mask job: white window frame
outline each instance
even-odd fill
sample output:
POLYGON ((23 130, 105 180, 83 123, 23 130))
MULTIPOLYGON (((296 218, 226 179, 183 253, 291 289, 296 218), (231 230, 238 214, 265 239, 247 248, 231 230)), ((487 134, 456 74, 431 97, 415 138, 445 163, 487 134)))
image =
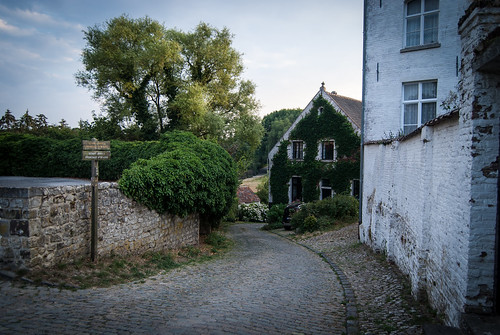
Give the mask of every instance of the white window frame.
POLYGON ((424 124, 430 120, 422 120, 422 105, 428 103, 435 103, 435 112, 434 119, 437 115, 437 90, 438 80, 425 80, 427 81, 411 82, 406 82, 402 84, 402 99, 401 122, 404 135, 410 133, 424 124), (405 105, 412 105, 417 103, 417 123, 405 123, 405 105), (436 83, 436 96, 432 98, 422 98, 422 92, 423 94, 422 85, 426 83, 436 83), (418 94, 417 99, 405 100, 405 85, 418 85, 418 94), (416 127, 411 129, 405 129, 408 127, 416 127))
POLYGON ((299 179, 300 179, 301 188, 300 193, 301 197, 302 198, 297 200, 302 201, 303 197, 303 189, 302 180, 302 176, 297 175, 293 175, 290 179, 288 185, 289 187, 288 191, 288 195, 289 203, 291 203, 297 199, 293 199, 293 182, 294 178, 299 179))
POLYGON ((327 189, 330 190, 330 197, 333 198, 334 194, 335 194, 331 186, 330 182, 329 183, 330 185, 328 186, 323 185, 323 181, 329 179, 323 178, 320 181, 320 195, 319 193, 320 200, 326 199, 324 198, 323 197, 323 189, 327 189))
POLYGON ((318 159, 322 161, 331 162, 336 161, 337 157, 336 145, 335 140, 331 139, 327 139, 329 140, 321 140, 318 146, 318 159), (333 142, 333 159, 325 159, 325 152, 324 147, 325 149, 325 143, 327 143, 328 142, 333 142))
POLYGON ((404 18, 405 16, 404 25, 404 47, 409 48, 435 44, 439 43, 439 18, 440 14, 439 5, 439 0, 438 3, 438 7, 437 9, 425 11, 425 4, 427 0, 421 0, 420 8, 420 12, 415 14, 408 15, 408 4, 414 0, 406 0, 404 8, 404 18), (436 39, 437 40, 425 43, 424 40, 425 30, 425 17, 428 16, 434 15, 437 14, 437 34, 436 39), (419 44, 409 45, 408 42, 408 20, 414 19, 419 17, 419 22, 420 26, 419 29, 419 44))

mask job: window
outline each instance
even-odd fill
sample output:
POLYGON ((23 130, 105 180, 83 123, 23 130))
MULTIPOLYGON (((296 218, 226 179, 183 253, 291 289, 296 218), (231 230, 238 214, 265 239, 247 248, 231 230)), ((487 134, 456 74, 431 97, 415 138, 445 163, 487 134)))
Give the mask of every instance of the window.
POLYGON ((301 177, 292 177, 291 184, 291 202, 292 202, 297 200, 302 201, 302 188, 301 177))
POLYGON ((439 0, 411 0, 406 2, 405 9, 405 47, 410 47, 430 44, 438 42, 438 32, 439 10, 439 0))
POLYGON ((295 160, 302 160, 303 158, 303 141, 293 141, 292 144, 292 158, 295 160))
POLYGON ((320 184, 320 191, 321 189, 320 196, 320 200, 322 200, 333 196, 333 194, 329 179, 321 179, 320 184))
POLYGON ((360 192, 360 180, 358 179, 355 179, 351 180, 351 195, 357 199, 359 200, 360 192))
POLYGON ((403 129, 405 134, 408 134, 428 121, 434 119, 436 116, 437 90, 437 81, 427 81, 425 82, 407 83, 403 84, 403 129))
POLYGON ((332 139, 327 141, 322 141, 321 144, 321 159, 324 160, 335 160, 336 156, 335 149, 335 143, 332 139))

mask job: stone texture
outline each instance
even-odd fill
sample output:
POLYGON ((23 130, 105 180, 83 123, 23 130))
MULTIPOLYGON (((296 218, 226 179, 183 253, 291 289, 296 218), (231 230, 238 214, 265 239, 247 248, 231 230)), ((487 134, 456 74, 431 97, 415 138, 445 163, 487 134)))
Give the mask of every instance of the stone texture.
POLYGON ((144 281, 105 288, 97 288, 73 291, 61 290, 57 288, 13 285, 9 282, 0 282, 0 333, 5 334, 125 334, 346 334, 346 313, 342 288, 333 271, 320 257, 302 247, 273 234, 259 230, 260 224, 240 224, 229 227, 229 233, 236 243, 229 254, 212 261, 188 266, 155 276, 144 281))
MULTIPOLYGON (((30 188, 25 192, 15 191, 11 188, 0 188, 0 195, 2 200, 0 233, 2 237, 0 241, 0 259, 4 266, 15 268, 29 268, 48 267, 86 257, 90 254, 90 219, 91 189, 89 185, 65 185, 52 187, 30 188), (17 197, 32 194, 33 197, 21 198, 17 197)), ((199 220, 198 215, 193 214, 183 218, 168 214, 160 214, 124 196, 120 191, 117 183, 99 183, 99 206, 98 257, 114 254, 139 254, 199 243, 199 220)))

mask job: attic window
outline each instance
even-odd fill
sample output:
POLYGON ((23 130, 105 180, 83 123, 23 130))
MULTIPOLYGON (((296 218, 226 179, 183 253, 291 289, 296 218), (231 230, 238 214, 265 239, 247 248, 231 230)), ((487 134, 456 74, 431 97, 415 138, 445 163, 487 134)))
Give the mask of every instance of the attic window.
POLYGON ((324 108, 322 107, 324 106, 320 106, 318 109, 318 116, 322 114, 324 108))

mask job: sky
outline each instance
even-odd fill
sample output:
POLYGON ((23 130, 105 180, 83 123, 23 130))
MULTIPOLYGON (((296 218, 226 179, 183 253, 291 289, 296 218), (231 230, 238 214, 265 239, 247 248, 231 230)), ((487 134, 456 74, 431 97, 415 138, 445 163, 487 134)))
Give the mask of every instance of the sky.
POLYGON ((242 78, 256 84, 256 97, 262 106, 257 113, 262 117, 274 111, 286 108, 305 108, 324 82, 327 90, 356 99, 361 99, 362 74, 362 36, 363 0, 140 0, 0 0, 0 116, 8 109, 18 118, 28 110, 30 115, 44 114, 52 125, 64 118, 70 126, 77 127, 79 119, 92 121, 92 112, 101 113, 100 104, 92 99, 92 92, 76 84, 75 74, 82 69, 81 54, 85 44, 83 31, 124 14, 135 19, 147 16, 163 24, 167 29, 174 28, 186 32, 193 31, 200 22, 205 22, 218 29, 228 28, 233 35, 233 47, 241 53, 245 69, 242 78))

